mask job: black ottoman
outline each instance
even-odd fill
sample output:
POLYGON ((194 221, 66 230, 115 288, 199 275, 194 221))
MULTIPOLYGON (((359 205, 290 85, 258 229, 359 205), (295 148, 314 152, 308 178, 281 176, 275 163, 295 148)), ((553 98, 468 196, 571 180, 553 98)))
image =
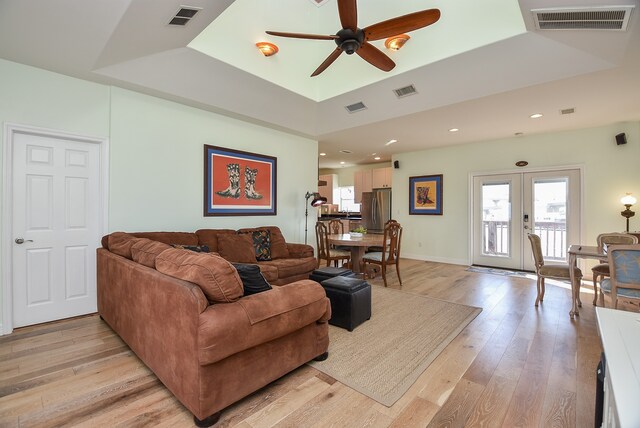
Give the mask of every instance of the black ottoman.
POLYGON ((336 276, 321 283, 331 304, 332 315, 329 321, 330 324, 352 331, 356 327, 371 318, 371 286, 365 280, 340 276, 336 276))
POLYGON ((310 276, 310 279, 321 283, 325 280, 338 276, 347 276, 352 274, 352 271, 350 269, 339 267, 324 267, 314 270, 310 276))

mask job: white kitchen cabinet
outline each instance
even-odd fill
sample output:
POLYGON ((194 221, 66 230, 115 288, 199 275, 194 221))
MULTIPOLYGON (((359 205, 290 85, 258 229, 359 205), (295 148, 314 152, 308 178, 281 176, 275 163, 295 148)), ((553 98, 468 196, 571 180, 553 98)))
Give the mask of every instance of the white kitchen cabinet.
POLYGON ((372 184, 372 189, 385 188, 392 188, 392 168, 388 167, 384 168, 373 169, 372 184))
POLYGON ((370 192, 372 189, 372 170, 365 170, 361 171, 354 172, 354 203, 361 203, 362 193, 365 192, 370 192))

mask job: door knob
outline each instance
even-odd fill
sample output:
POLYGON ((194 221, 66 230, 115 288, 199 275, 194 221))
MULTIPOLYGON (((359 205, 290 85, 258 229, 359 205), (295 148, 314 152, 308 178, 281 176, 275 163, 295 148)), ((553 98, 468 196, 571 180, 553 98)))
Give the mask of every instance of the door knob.
POLYGON ((529 229, 529 226, 525 225, 524 228, 525 229, 529 229))
POLYGON ((26 240, 22 238, 16 238, 15 241, 15 243, 19 244, 23 244, 25 242, 33 242, 33 240, 26 240))

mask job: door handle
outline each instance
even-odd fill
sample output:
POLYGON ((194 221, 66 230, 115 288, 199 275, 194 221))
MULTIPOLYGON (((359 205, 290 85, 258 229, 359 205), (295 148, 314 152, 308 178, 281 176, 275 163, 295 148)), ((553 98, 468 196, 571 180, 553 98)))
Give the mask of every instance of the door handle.
POLYGON ((529 226, 525 225, 524 228, 525 229, 529 229, 529 226))
POLYGON ((23 244, 25 242, 32 242, 34 241, 29 239, 27 240, 26 240, 22 238, 16 238, 15 241, 15 243, 19 244, 23 244))

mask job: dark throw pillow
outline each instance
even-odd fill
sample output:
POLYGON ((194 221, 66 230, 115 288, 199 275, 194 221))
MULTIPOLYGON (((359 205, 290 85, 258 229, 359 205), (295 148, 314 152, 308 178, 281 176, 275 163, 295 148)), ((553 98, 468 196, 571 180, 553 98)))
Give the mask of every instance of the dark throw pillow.
POLYGON ((255 294, 272 289, 270 285, 266 280, 260 271, 259 266, 248 264, 242 264, 232 263, 238 272, 238 273, 243 284, 244 292, 244 296, 255 294))
POLYGON ((265 229, 261 229, 250 232, 239 232, 242 233, 250 234, 253 244, 255 251, 255 256, 257 261, 268 261, 272 260, 271 253, 271 234, 269 230, 265 229))
POLYGON ((175 248, 188 250, 200 253, 209 253, 209 247, 206 245, 189 245, 175 244, 171 244, 171 246, 175 248))

